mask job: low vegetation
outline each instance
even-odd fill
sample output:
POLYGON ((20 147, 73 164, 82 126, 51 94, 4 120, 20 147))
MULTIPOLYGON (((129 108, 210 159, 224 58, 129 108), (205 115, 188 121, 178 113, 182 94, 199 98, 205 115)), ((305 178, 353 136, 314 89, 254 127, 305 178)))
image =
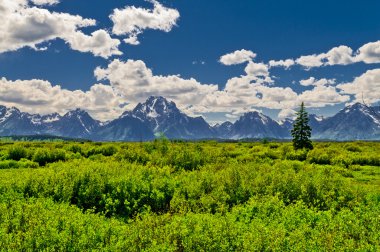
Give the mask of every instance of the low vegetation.
POLYGON ((359 142, 347 143, 314 143, 314 150, 299 149, 295 151, 291 143, 219 143, 213 142, 191 143, 160 140, 149 143, 11 142, 0 142, 0 248, 5 251, 211 251, 380 251, 380 143, 359 142))

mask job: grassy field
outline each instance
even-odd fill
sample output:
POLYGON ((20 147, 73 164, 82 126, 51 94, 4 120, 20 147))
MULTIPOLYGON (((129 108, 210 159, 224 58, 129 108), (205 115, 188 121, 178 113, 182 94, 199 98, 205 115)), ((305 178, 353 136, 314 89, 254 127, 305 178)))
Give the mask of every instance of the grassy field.
POLYGON ((0 142, 0 250, 9 251, 216 251, 380 251, 380 143, 316 143, 313 151, 294 151, 290 143, 184 143, 162 140, 149 143, 128 143, 0 142))

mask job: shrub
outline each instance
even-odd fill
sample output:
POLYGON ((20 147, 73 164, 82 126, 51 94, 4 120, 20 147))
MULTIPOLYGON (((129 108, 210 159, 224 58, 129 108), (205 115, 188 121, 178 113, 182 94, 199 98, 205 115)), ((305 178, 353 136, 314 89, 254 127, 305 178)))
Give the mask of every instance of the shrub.
POLYGON ((10 160, 8 160, 0 161, 0 169, 8 169, 25 168, 38 168, 39 164, 26 159, 21 159, 20 161, 10 160))
POLYGON ((8 150, 8 159, 9 159, 13 160, 18 161, 24 158, 27 158, 27 151, 24 147, 19 145, 17 145, 10 147, 8 150))
POLYGON ((312 163, 323 165, 327 165, 331 164, 331 156, 325 151, 327 150, 315 149, 308 153, 307 158, 311 164, 312 163))
POLYGON ((307 159, 308 151, 307 149, 303 149, 299 150, 290 150, 289 152, 285 153, 285 159, 292 160, 305 161, 307 159))
POLYGON ((361 148, 356 145, 351 144, 347 144, 349 145, 346 145, 346 150, 352 152, 362 152, 361 148))
POLYGON ((72 152, 76 154, 76 153, 80 153, 80 154, 84 153, 82 151, 82 147, 78 145, 70 145, 67 149, 67 150, 72 152))
POLYGON ((14 160, 6 160, 4 161, 0 161, 0 169, 6 169, 19 168, 18 162, 14 160))
POLYGON ((137 163, 145 165, 150 159, 150 157, 145 151, 137 149, 125 149, 127 150, 122 150, 118 153, 116 157, 120 160, 126 160, 131 163, 137 163))
POLYGON ((33 158, 33 161, 38 163, 41 166, 45 166, 46 164, 55 162, 62 161, 66 160, 66 155, 65 151, 61 150, 56 150, 58 149, 53 150, 43 149, 37 149, 36 153, 35 151, 33 158))
POLYGON ((96 155, 100 154, 104 156, 112 156, 118 152, 118 149, 115 147, 111 145, 107 145, 109 146, 104 146, 93 148, 90 149, 87 153, 87 157, 89 157, 93 155, 96 155))

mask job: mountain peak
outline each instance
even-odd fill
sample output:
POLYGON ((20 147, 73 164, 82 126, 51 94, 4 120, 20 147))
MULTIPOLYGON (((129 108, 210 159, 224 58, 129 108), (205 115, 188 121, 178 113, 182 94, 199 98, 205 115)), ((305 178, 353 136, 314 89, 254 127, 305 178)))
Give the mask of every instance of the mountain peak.
POLYGON ((88 114, 88 112, 80 108, 76 108, 76 109, 70 111, 65 114, 64 117, 68 117, 83 116, 87 116, 88 114))
POLYGON ((7 109, 10 113, 17 112, 15 113, 20 113, 21 112, 18 108, 14 107, 11 107, 7 109))
POLYGON ((159 102, 164 102, 169 103, 167 99, 161 96, 152 96, 148 97, 148 98, 145 103, 154 103, 158 101, 159 102))
POLYGON ((267 124, 270 120, 270 118, 269 117, 265 115, 260 112, 256 111, 252 111, 244 114, 241 119, 256 121, 260 121, 264 124, 267 124))
POLYGON ((380 126, 380 119, 378 114, 376 111, 376 107, 368 107, 367 105, 360 103, 355 103, 355 104, 348 106, 339 112, 338 114, 346 115, 350 115, 351 117, 360 118, 358 117, 363 116, 366 118, 368 118, 375 123, 380 126))
POLYGON ((163 97, 161 96, 151 96, 143 103, 139 103, 133 111, 133 112, 137 117, 146 116, 151 118, 155 118, 170 114, 171 113, 180 113, 179 109, 177 108, 175 103, 171 101, 169 101, 163 97))
POLYGON ((170 101, 169 101, 165 98, 161 96, 150 96, 145 103, 145 104, 150 106, 151 108, 166 107, 166 108, 172 106, 176 107, 176 104, 174 102, 170 101))
POLYGON ((368 107, 365 105, 361 103, 357 103, 350 105, 344 108, 343 111, 347 113, 347 112, 354 111, 364 111, 368 110, 368 107))

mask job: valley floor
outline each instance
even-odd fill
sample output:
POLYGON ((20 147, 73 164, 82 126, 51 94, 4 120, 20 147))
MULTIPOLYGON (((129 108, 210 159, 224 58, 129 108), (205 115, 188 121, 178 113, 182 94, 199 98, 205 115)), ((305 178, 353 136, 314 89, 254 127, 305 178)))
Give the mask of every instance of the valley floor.
POLYGON ((6 251, 241 251, 380 251, 380 143, 362 142, 338 143, 316 143, 313 151, 294 151, 290 143, 219 143, 213 142, 187 143, 160 140, 147 143, 6 142, 0 142, 0 249, 6 251))

